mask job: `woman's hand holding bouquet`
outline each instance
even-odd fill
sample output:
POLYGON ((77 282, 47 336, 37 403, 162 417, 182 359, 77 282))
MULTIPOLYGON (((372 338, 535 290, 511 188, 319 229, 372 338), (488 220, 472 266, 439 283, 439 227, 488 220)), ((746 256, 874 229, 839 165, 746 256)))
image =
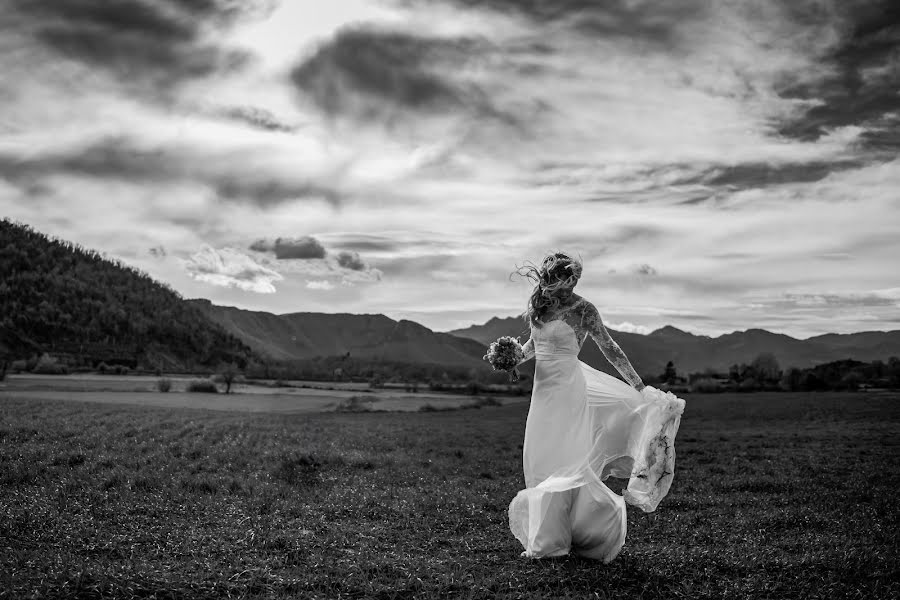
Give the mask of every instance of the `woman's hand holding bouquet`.
POLYGON ((516 368, 518 364, 524 360, 525 355, 521 344, 518 339, 510 336, 502 336, 495 342, 490 345, 483 359, 489 362, 494 370, 510 372, 511 381, 518 381, 519 375, 516 368))

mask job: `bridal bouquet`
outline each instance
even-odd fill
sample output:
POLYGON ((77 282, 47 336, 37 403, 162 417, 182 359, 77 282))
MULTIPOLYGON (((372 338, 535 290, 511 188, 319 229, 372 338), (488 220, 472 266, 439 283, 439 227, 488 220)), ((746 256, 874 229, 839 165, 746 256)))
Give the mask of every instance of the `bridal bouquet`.
POLYGON ((502 336, 497 341, 492 343, 483 359, 489 362, 494 370, 510 372, 512 381, 518 381, 518 372, 516 367, 524 358, 524 351, 521 344, 518 339, 510 336, 502 336))

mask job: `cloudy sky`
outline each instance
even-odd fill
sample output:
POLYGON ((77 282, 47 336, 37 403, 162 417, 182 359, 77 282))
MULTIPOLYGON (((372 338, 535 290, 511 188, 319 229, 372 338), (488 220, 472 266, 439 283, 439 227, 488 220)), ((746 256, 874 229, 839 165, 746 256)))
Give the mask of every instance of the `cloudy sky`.
POLYGON ((0 26, 0 214, 124 260, 172 286, 184 295, 257 310, 382 313, 443 331, 522 311, 529 283, 509 276, 515 267, 557 249, 581 254, 586 270, 577 291, 596 302, 609 326, 645 332, 666 324, 709 335, 758 326, 800 337, 821 333, 900 328, 900 5, 889 0, 651 1, 629 0, 208 0, 10 0, 0 26))

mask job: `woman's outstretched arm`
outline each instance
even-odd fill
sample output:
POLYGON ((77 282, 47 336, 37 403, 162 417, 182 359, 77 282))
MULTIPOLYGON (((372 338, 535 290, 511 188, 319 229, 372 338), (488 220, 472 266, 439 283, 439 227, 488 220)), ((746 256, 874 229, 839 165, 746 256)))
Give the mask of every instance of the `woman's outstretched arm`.
POLYGON ((603 323, 598 310, 593 304, 586 302, 582 317, 582 328, 586 329, 591 337, 599 347, 606 358, 632 387, 638 390, 644 389, 644 384, 621 348, 612 338, 603 323))

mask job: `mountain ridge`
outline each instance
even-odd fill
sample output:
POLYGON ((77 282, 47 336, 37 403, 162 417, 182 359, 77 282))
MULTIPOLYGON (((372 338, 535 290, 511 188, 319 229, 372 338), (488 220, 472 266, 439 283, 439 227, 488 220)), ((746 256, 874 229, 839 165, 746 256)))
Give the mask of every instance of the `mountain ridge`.
POLYGON ((423 363, 437 363, 483 369, 488 366, 481 360, 485 350, 480 343, 470 339, 432 330, 416 322, 404 319, 397 321, 381 314, 295 312, 279 314, 216 305, 205 299, 192 299, 187 301, 204 311, 207 317, 241 339, 254 350, 277 360, 300 360, 323 356, 337 356, 349 353, 356 357, 402 362, 423 363))
MULTIPOLYGON (((666 363, 671 360, 680 372, 701 372, 708 369, 726 373, 732 364, 749 363, 761 353, 768 352, 774 354, 783 368, 794 367, 803 368, 852 357, 857 360, 884 360, 893 355, 900 355, 900 330, 858 332, 850 334, 833 333, 801 339, 759 328, 730 332, 713 337, 695 334, 667 325, 644 335, 608 329, 611 335, 623 349, 637 371, 643 375, 657 375, 663 372, 666 363)), ((493 317, 483 324, 450 331, 454 335, 460 335, 487 344, 503 335, 519 336, 523 342, 529 337, 528 327, 520 316, 493 317)), ((594 343, 587 342, 582 348, 581 359, 600 371, 616 374, 594 343)))

